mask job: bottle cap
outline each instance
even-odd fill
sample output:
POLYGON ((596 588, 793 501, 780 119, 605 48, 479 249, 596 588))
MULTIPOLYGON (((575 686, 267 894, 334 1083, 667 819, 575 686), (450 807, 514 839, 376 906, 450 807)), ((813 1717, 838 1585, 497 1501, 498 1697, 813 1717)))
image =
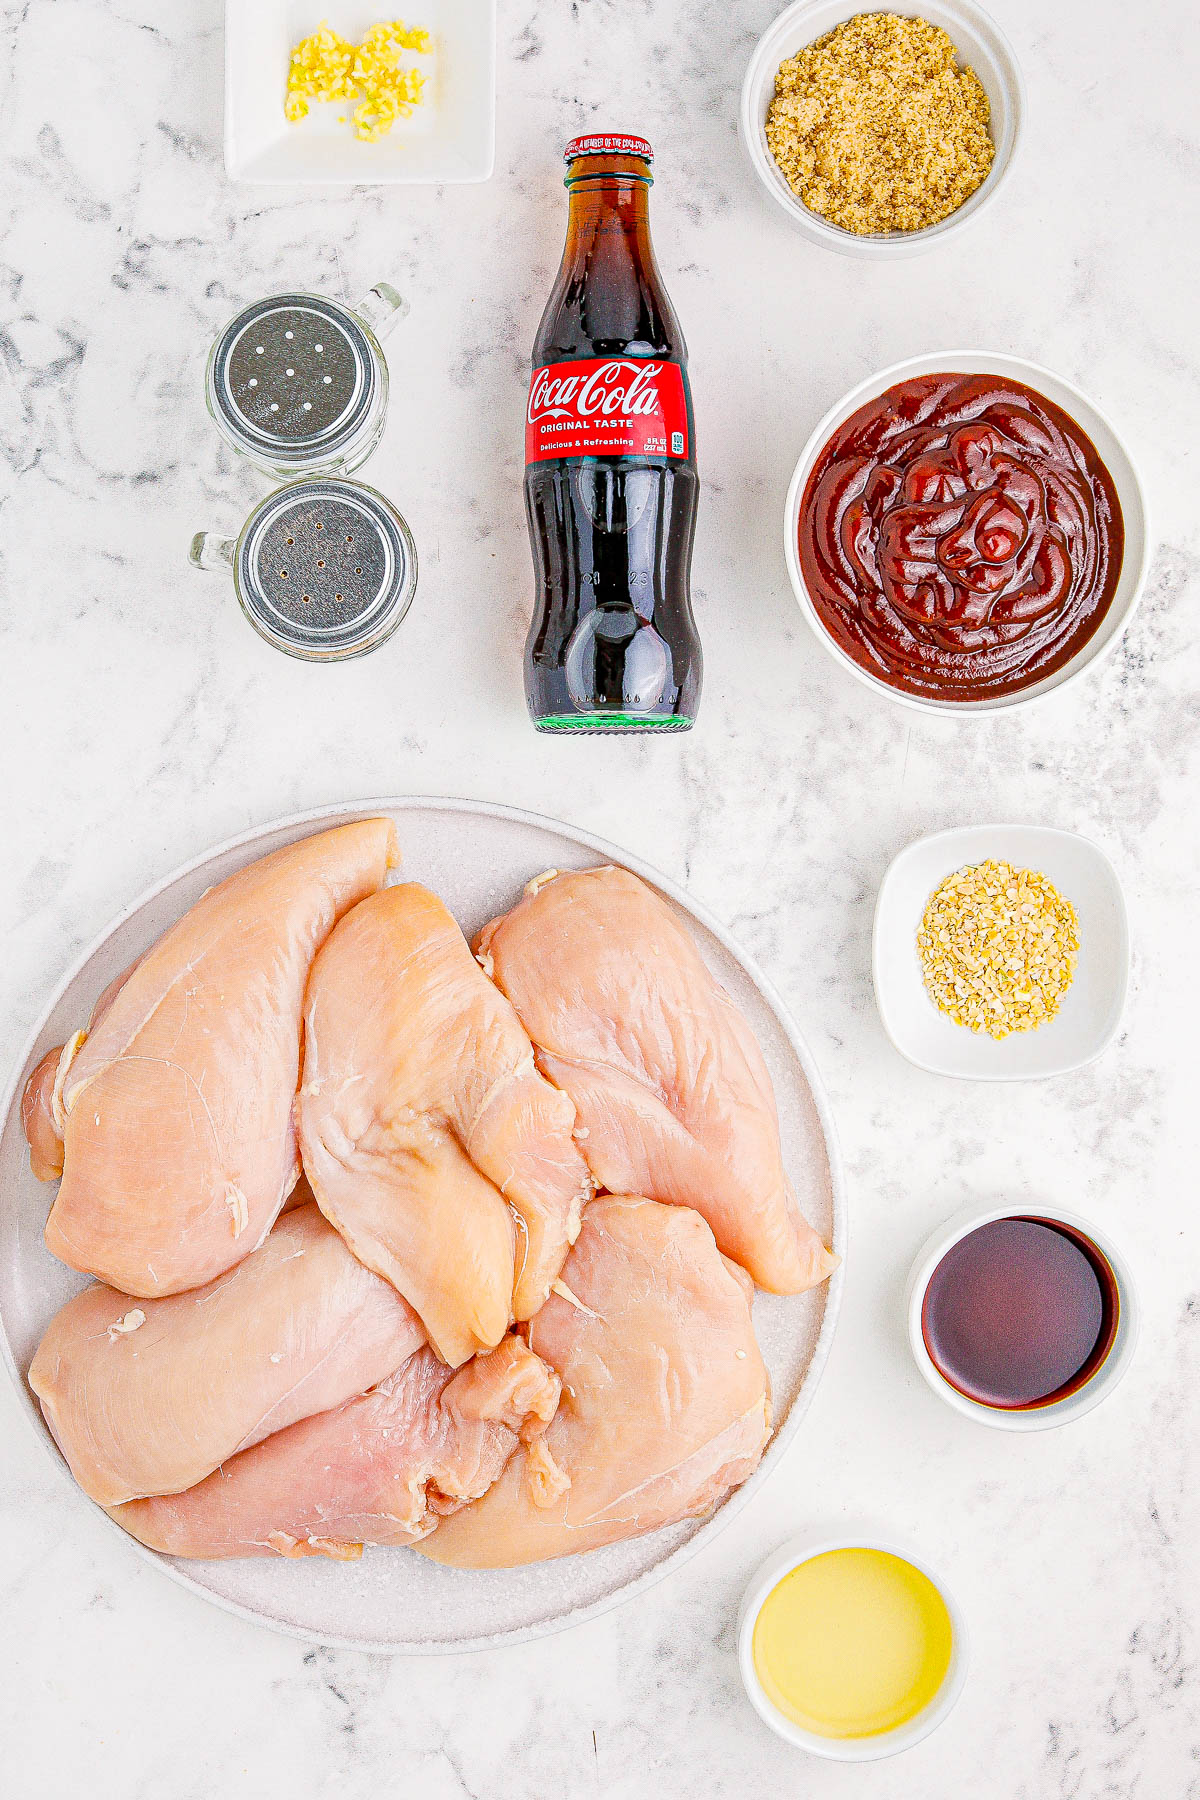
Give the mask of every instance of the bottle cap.
POLYGON ((641 137, 622 134, 594 134, 576 137, 568 144, 564 153, 564 160, 569 163, 581 157, 600 155, 632 155, 650 162, 653 158, 653 149, 649 142, 641 137))
POLYGON ((281 470, 298 472, 330 465, 345 457, 378 412, 386 390, 386 368, 377 345, 352 310, 322 297, 296 294, 270 297, 247 308, 229 323, 213 348, 208 371, 208 402, 216 423, 232 446, 281 470))
POLYGON ((309 660, 339 660, 373 650, 393 631, 405 614, 416 583, 416 551, 405 521, 382 495, 363 484, 336 477, 309 477, 282 487, 259 505, 239 539, 234 567, 238 596, 251 622, 274 647, 309 660))

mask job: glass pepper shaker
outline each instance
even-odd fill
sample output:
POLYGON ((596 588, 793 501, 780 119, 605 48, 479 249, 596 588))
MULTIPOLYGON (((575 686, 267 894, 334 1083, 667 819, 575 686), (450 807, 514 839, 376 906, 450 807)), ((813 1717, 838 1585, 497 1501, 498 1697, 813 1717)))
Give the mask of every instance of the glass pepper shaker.
POLYGON ((211 349, 205 374, 208 410, 225 441, 266 473, 281 479, 320 473, 352 474, 376 448, 385 425, 389 373, 379 338, 409 310, 407 304, 390 284, 378 283, 354 309, 325 296, 299 293, 271 296, 244 309, 224 327, 211 349))
POLYGON ((188 559, 200 570, 232 571, 237 599, 250 624, 270 645, 294 657, 315 662, 341 661, 369 653, 385 641, 404 618, 416 587, 417 559, 413 537, 403 517, 381 493, 363 483, 336 476, 313 476, 289 482, 256 505, 235 539, 203 531, 193 538, 188 559))

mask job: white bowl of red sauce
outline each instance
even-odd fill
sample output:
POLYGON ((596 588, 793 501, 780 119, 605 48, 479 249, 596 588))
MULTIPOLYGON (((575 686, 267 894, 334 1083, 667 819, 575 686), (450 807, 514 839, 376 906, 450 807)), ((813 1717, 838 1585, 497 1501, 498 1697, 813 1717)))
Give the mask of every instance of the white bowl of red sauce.
POLYGON ((1146 497, 1133 459, 1111 420, 1072 383, 1026 359, 992 352, 947 350, 902 361, 859 383, 816 425, 795 468, 785 508, 785 556, 797 599, 819 642, 842 667, 870 689, 902 705, 942 715, 1001 711, 1058 693, 1113 650, 1131 621, 1148 573, 1150 538, 1146 497))
POLYGON ((1140 1315, 1131 1269, 1119 1249, 1095 1225, 1060 1207, 1033 1203, 1030 1207, 999 1206, 986 1210, 968 1209, 937 1229, 919 1250, 906 1287, 908 1338, 918 1369, 934 1392, 961 1415, 1006 1431, 1033 1431, 1059 1426, 1081 1417, 1108 1396, 1126 1372, 1136 1347, 1140 1315))

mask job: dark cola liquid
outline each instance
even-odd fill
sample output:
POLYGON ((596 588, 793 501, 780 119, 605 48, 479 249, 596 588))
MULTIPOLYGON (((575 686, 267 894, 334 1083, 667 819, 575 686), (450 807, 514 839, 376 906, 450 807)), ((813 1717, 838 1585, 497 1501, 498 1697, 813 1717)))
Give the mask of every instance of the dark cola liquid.
MULTIPOLYGON (((686 377, 686 347, 654 262, 648 227, 649 164, 639 158, 587 156, 570 165, 571 210, 563 262, 534 347, 534 371, 551 368, 559 388, 572 393, 589 378, 614 409, 609 417, 596 410, 596 435, 621 428, 620 393, 638 396, 650 384, 675 397, 665 405, 662 440, 651 454, 554 454, 527 464, 525 494, 537 584, 535 610, 526 646, 525 681, 530 714, 540 730, 684 730, 694 721, 702 677, 702 655, 690 605, 690 564, 699 488, 694 462, 694 430, 686 377)), ((590 443, 570 408, 560 408, 571 446, 590 443)), ((536 405, 531 388, 530 419, 540 412, 547 432, 559 429, 536 405)))
POLYGON ((606 725, 686 728, 692 724, 699 695, 702 659, 687 597, 688 571, 699 483, 693 469, 595 459, 552 464, 530 472, 526 482, 527 511, 538 554, 537 612, 526 650, 526 693, 534 721, 552 730, 606 725))

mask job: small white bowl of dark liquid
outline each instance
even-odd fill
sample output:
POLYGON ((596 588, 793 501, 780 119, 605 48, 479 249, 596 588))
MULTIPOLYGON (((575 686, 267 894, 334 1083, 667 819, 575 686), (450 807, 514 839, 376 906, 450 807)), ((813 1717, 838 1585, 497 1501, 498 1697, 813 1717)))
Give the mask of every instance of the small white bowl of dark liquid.
POLYGON ((1096 1407, 1122 1379, 1135 1350, 1139 1324, 1138 1303, 1128 1263, 1112 1241, 1089 1222, 1059 1207, 1036 1205, 1025 1209, 1008 1205, 982 1211, 971 1208, 935 1231, 918 1253, 905 1291, 909 1341, 916 1364, 932 1390, 957 1412, 1004 1431, 1030 1431, 1065 1424, 1096 1407))

